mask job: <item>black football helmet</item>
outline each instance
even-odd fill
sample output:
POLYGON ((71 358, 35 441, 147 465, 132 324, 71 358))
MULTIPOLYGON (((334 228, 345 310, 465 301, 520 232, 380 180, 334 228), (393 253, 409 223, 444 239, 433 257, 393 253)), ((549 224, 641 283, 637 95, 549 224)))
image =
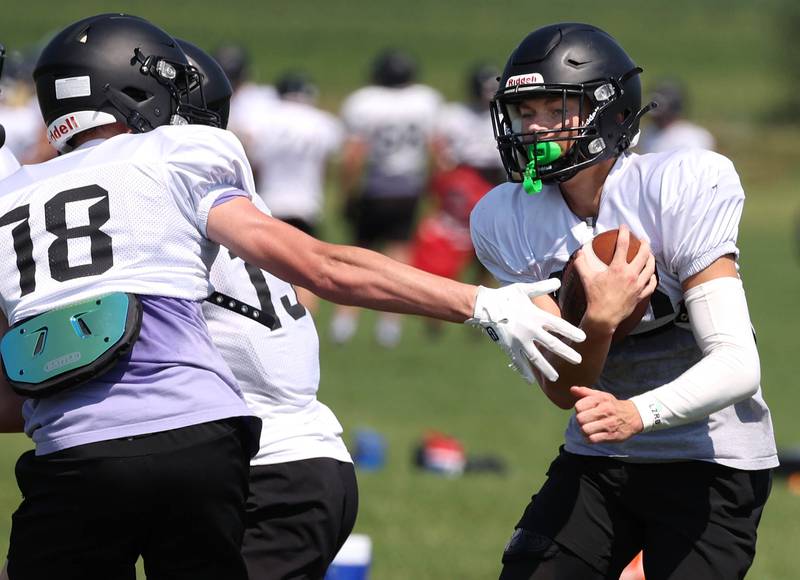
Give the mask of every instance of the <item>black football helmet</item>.
POLYGON ((200 82, 199 74, 189 63, 183 51, 171 36, 145 19, 125 14, 103 14, 83 19, 70 25, 56 35, 42 51, 33 74, 41 111, 47 127, 50 144, 62 151, 69 151, 69 140, 76 134, 87 129, 116 122, 123 122, 135 132, 146 132, 165 124, 184 124, 191 121, 194 110, 189 101, 189 94, 200 82))
POLYGON ((244 46, 236 44, 226 44, 218 48, 214 51, 212 56, 220 65, 235 89, 247 81, 250 75, 250 59, 248 51, 244 46))
POLYGON ((468 93, 473 102, 480 103, 485 103, 491 100, 497 91, 500 72, 495 65, 487 63, 480 63, 473 66, 469 72, 467 80, 468 93))
POLYGON ((371 75, 371 81, 376 85, 394 88, 404 86, 415 81, 417 74, 417 65, 415 59, 408 53, 402 50, 390 48, 383 51, 377 55, 372 64, 371 75))
MULTIPOLYGON (((594 26, 576 23, 560 23, 538 29, 528 35, 512 53, 501 76, 499 88, 491 105, 494 132, 505 169, 511 181, 524 181, 528 193, 541 190, 541 181, 565 181, 582 169, 618 155, 634 144, 638 134, 639 120, 653 105, 641 106, 641 85, 639 76, 642 71, 610 35, 594 26), (528 132, 520 125, 519 102, 541 95, 555 96, 562 99, 565 105, 568 97, 579 97, 581 126, 565 128, 558 136, 551 131, 528 132)), ((562 127, 567 123, 565 107, 562 127)))
POLYGON ((197 46, 190 42, 182 39, 175 39, 186 55, 189 63, 200 74, 201 82, 190 94, 190 106, 193 110, 191 123, 202 124, 225 129, 228 122, 230 107, 230 101, 233 91, 231 83, 222 67, 213 57, 197 46))
POLYGON ((319 90, 313 81, 310 76, 301 71, 294 71, 290 70, 282 74, 278 79, 275 85, 276 90, 279 96, 283 99, 294 100, 312 104, 316 102, 319 94, 319 90))

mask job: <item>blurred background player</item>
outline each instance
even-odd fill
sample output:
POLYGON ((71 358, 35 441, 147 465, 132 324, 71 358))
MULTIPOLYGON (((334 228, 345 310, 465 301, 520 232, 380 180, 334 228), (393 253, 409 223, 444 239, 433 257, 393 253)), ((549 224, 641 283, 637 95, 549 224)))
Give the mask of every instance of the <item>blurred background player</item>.
POLYGON ((4 67, 5 71, 0 82, 0 122, 5 128, 5 146, 22 164, 38 163, 56 156, 56 151, 49 143, 36 100, 32 77, 33 68, 41 48, 40 46, 30 46, 20 50, 12 50, 8 53, 4 67))
MULTIPOLYGON (((442 102, 441 94, 430 87, 416 83, 418 68, 412 56, 402 50, 388 49, 378 55, 372 65, 371 84, 352 93, 344 102, 341 115, 348 133, 342 155, 341 182, 346 201, 346 214, 354 229, 356 245, 377 250, 401 262, 409 263, 409 241, 420 198, 425 190, 429 172, 431 133, 442 102)), ((351 308, 337 308, 331 323, 331 339, 338 344, 351 340, 356 328, 358 311, 351 308)), ((383 347, 393 347, 399 342, 401 334, 400 316, 380 314, 376 326, 376 339, 383 347)))
POLYGON ((641 153, 663 152, 677 149, 696 148, 713 150, 715 146, 715 140, 709 131, 691 122, 685 118, 687 107, 687 98, 686 89, 683 83, 673 80, 664 80, 657 84, 651 96, 651 101, 657 103, 657 108, 653 109, 648 116, 650 123, 646 125, 642 132, 641 140, 638 148, 641 153))
MULTIPOLYGON (((343 130, 338 118, 314 106, 318 96, 318 89, 306 74, 295 70, 282 75, 275 84, 280 100, 262 109, 260 115, 250 118, 249 125, 252 135, 249 147, 249 155, 257 180, 257 190, 274 216, 315 237, 319 237, 319 226, 324 200, 325 169, 332 156, 342 146, 343 130)), ((313 312, 317 303, 316 296, 301 287, 297 291, 301 303, 313 312)))
POLYGON ((480 174, 482 178, 493 186, 507 180, 494 137, 490 112, 490 103, 498 87, 499 68, 491 63, 477 63, 471 67, 465 76, 466 102, 450 102, 442 107, 435 126, 434 140, 434 158, 436 172, 444 172, 459 167, 470 168, 480 174))
POLYGON ((230 103, 230 115, 228 129, 238 136, 248 154, 253 142, 259 137, 254 133, 253 122, 261 116, 272 105, 276 103, 278 97, 274 87, 254 82, 251 77, 251 63, 248 50, 240 44, 231 43, 222 45, 213 52, 213 58, 222 67, 234 90, 230 103))
MULTIPOLYGON (((490 64, 480 63, 473 66, 466 76, 466 90, 469 101, 448 103, 442 109, 437 121, 433 138, 434 174, 431 180, 432 210, 418 225, 411 248, 411 263, 416 267, 442 276, 458 279, 471 263, 475 265, 480 283, 488 283, 490 277, 475 258, 469 231, 469 214, 480 198, 493 187, 506 180, 505 174, 494 137, 489 105, 497 89, 498 68, 490 64)), ((433 321, 425 321, 432 330, 442 326, 433 321)))
MULTIPOLYGON (((0 123, 0 179, 2 179, 14 172, 19 168, 19 164, 15 156, 5 144, 5 128, 0 123)), ((0 43, 0 80, 2 80, 3 67, 5 58, 5 47, 0 43)))

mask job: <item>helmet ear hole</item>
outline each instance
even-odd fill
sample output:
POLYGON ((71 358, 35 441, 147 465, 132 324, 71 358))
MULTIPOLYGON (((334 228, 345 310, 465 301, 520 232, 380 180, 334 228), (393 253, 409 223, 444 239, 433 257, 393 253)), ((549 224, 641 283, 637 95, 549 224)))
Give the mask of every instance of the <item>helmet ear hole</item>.
POLYGON ((146 101, 151 95, 147 92, 138 88, 134 87, 126 87, 120 91, 131 99, 136 102, 139 103, 146 101))

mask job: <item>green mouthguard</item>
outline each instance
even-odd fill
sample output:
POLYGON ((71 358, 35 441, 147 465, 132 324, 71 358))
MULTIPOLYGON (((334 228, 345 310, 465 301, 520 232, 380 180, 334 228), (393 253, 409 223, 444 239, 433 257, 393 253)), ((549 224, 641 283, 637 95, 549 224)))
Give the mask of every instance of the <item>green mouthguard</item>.
POLYGON ((561 149, 556 142, 543 142, 535 145, 528 145, 528 156, 530 160, 523 174, 523 187, 527 194, 533 194, 539 193, 542 189, 542 180, 537 178, 536 166, 550 164, 561 156, 561 149))

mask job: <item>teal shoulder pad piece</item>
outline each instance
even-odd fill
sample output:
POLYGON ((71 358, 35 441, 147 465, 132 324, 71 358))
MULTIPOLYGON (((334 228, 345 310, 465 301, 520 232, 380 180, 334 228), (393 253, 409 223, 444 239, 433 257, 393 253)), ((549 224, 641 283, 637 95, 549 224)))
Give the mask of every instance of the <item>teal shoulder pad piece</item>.
POLYGON ((4 371, 13 389, 20 395, 36 398, 41 398, 85 382, 108 371, 120 357, 128 352, 138 337, 141 324, 141 305, 136 295, 117 292, 43 313, 14 325, 3 337, 0 346, 4 371))

